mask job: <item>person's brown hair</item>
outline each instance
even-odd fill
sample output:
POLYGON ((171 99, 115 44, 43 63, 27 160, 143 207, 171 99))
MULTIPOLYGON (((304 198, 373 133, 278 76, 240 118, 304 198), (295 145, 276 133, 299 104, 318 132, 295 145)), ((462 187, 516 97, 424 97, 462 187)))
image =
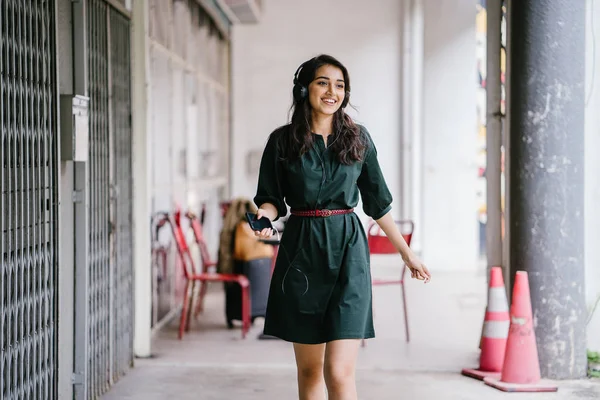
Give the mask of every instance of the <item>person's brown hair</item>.
MULTIPOLYGON (((328 139, 331 144, 329 149, 338 159, 340 163, 348 165, 361 160, 365 149, 365 145, 359 128, 345 111, 344 106, 348 104, 349 98, 345 98, 341 107, 334 113, 332 136, 328 139)), ((295 96, 292 107, 293 111, 289 133, 284 135, 284 139, 280 145, 283 158, 292 161, 300 157, 313 146, 313 138, 311 130, 311 106, 307 95, 300 99, 295 96)), ((327 55, 320 55, 304 63, 298 75, 298 83, 303 85, 307 88, 314 79, 317 70, 324 65, 331 65, 340 69, 344 77, 346 97, 350 96, 350 78, 346 67, 334 57, 327 55)))

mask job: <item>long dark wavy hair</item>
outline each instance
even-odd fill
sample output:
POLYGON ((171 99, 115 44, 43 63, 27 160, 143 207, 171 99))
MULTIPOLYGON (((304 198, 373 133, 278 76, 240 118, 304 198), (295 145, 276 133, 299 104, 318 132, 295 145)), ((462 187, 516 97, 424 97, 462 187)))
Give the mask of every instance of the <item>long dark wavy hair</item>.
MULTIPOLYGON (((331 144, 329 148, 342 164, 348 165, 361 160, 366 146, 361 136, 360 129, 344 111, 344 107, 340 107, 334 114, 332 134, 328 140, 331 144)), ((299 100, 295 98, 291 110, 293 111, 289 132, 281 144, 283 157, 290 161, 297 159, 310 149, 314 141, 311 132, 312 109, 307 96, 299 100)), ((334 57, 322 54, 304 63, 298 75, 298 82, 307 88, 314 79, 317 70, 324 65, 331 65, 338 68, 342 71, 345 83, 346 98, 350 96, 350 78, 346 67, 334 57)), ((341 104, 348 104, 347 100, 341 104)))

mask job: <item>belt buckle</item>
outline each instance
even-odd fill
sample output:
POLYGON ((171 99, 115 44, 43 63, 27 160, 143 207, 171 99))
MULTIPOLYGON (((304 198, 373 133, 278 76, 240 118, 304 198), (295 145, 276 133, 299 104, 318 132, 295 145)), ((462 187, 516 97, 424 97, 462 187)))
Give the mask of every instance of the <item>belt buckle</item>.
POLYGON ((323 217, 330 217, 332 215, 332 211, 328 209, 324 209, 326 210, 319 210, 318 213, 323 217))

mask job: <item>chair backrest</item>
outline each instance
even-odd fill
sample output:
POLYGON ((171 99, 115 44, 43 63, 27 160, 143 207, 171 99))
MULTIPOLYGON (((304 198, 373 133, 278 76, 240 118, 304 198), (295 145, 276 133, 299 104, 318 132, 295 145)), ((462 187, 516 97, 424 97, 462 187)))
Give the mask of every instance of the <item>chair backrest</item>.
POLYGON ((225 201, 220 203, 220 207, 221 213, 222 218, 224 218, 227 213, 228 210, 231 205, 232 202, 230 201, 225 201))
POLYGON ((199 219, 196 215, 189 211, 186 215, 190 222, 194 235, 196 243, 199 247, 201 258, 203 264, 202 268, 203 272, 207 272, 207 265, 214 263, 211 259, 210 253, 203 234, 203 230, 202 225, 199 219))
POLYGON ((155 212, 151 217, 151 242, 153 248, 158 247, 168 247, 163 245, 159 241, 159 234, 162 228, 169 223, 169 214, 166 212, 155 212))
MULTIPOLYGON (((369 250, 371 254, 397 254, 398 251, 376 222, 372 221, 368 228, 367 234, 369 250)), ((410 246, 412 237, 414 230, 414 222, 411 220, 397 220, 395 222, 408 245, 410 246)))
POLYGON ((196 266, 190 252, 190 249, 185 238, 181 224, 181 213, 178 209, 174 214, 175 215, 169 217, 169 224, 171 227, 180 259, 182 263, 184 273, 186 278, 189 279, 197 271, 196 266))

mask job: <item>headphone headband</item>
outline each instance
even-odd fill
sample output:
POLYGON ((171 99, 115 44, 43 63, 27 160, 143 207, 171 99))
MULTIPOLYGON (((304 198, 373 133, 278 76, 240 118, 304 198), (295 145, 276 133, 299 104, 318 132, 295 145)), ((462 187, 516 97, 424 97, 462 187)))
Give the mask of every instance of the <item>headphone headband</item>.
POLYGON ((298 83, 299 74, 300 72, 303 68, 305 66, 316 59, 316 57, 314 57, 302 63, 297 69, 294 75, 294 79, 293 83, 296 84, 298 83))

